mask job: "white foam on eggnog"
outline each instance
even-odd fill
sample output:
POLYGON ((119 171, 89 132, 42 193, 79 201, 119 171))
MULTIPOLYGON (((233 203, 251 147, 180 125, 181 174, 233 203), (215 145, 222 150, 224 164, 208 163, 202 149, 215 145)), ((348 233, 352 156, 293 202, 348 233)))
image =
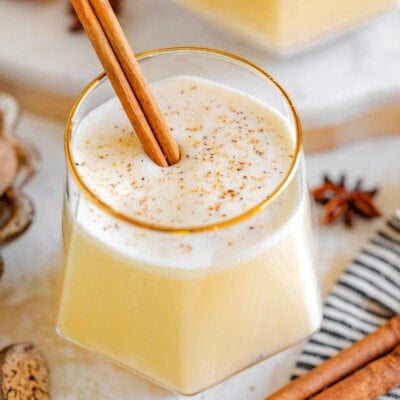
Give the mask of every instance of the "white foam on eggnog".
MULTIPOLYGON (((178 228, 216 224, 244 213, 260 203, 277 188, 284 178, 294 158, 294 137, 288 123, 280 113, 254 98, 228 87, 195 77, 183 76, 152 83, 152 89, 180 147, 181 159, 177 164, 164 168, 157 166, 144 152, 117 98, 109 100, 88 114, 80 125, 73 141, 73 156, 78 172, 89 189, 111 207, 126 215, 147 223, 178 228)), ((242 227, 225 229, 223 233, 193 234, 180 237, 140 230, 134 235, 130 226, 98 210, 82 198, 79 205, 77 218, 81 225, 95 237, 127 256, 138 258, 145 262, 187 268, 212 265, 218 259, 226 259, 237 252, 235 246, 247 251, 264 237, 263 246, 276 234, 275 230, 293 213, 298 191, 295 187, 268 207, 270 211, 242 223, 242 227)))

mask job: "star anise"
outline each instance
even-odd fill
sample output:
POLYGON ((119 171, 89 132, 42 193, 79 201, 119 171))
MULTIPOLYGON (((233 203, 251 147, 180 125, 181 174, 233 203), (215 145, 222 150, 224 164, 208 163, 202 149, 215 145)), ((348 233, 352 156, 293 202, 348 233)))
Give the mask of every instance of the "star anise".
MULTIPOLYGON (((82 30, 82 26, 77 16, 76 15, 72 5, 70 5, 70 13, 72 14, 73 18, 72 22, 69 27, 69 28, 71 32, 76 32, 82 30)), ((121 9, 122 4, 122 0, 109 0, 110 3, 115 13, 118 15, 121 9)))
POLYGON ((347 227, 352 227, 354 215, 358 215, 370 219, 381 215, 381 213, 374 203, 373 197, 378 193, 378 189, 364 190, 362 187, 362 179, 357 181, 353 189, 347 189, 345 183, 345 175, 342 175, 340 179, 337 183, 333 182, 329 177, 325 175, 324 182, 321 186, 314 188, 311 193, 316 202, 326 205, 321 221, 325 224, 330 224, 342 217, 347 227))

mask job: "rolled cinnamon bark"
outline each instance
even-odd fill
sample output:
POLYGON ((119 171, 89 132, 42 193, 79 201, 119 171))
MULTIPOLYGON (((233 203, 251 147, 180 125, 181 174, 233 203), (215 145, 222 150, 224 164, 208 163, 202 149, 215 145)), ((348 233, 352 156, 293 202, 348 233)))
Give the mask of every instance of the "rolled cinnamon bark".
MULTIPOLYGON (((364 338, 312 370, 306 374, 284 387, 274 394, 264 400, 304 400, 311 397, 337 382, 341 379, 367 364, 371 361, 387 353, 400 343, 400 315, 393 318, 386 324, 364 338)), ((341 398, 348 400, 345 396, 341 398)))
POLYGON ((397 346, 393 351, 386 356, 379 359, 368 364, 363 368, 359 370, 312 398, 312 400, 373 400, 400 385, 400 346, 397 346))

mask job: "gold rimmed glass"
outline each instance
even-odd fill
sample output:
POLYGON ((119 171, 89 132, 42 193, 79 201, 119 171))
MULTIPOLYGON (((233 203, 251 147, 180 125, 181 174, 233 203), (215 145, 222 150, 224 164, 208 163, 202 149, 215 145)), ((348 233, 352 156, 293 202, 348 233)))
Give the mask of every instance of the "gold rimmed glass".
POLYGON ((271 76, 255 65, 237 56, 216 50, 186 47, 163 49, 142 53, 137 56, 149 83, 175 76, 192 75, 232 87, 274 108, 286 120, 293 142, 292 159, 279 184, 263 201, 241 214, 214 224, 195 226, 164 226, 146 223, 111 207, 95 195, 82 179, 76 168, 72 150, 75 136, 83 119, 93 110, 115 95, 107 78, 102 74, 87 86, 77 100, 68 120, 65 137, 65 148, 68 168, 64 213, 64 261, 57 327, 59 334, 84 347, 95 350, 106 357, 174 391, 186 394, 197 393, 305 338, 319 326, 321 313, 315 269, 315 255, 301 141, 301 128, 296 112, 287 94, 271 76), (97 229, 82 210, 89 210, 110 229, 97 229))
POLYGON ((213 49, 188 47, 162 49, 144 52, 136 55, 148 81, 152 82, 173 76, 194 74, 201 77, 222 83, 240 90, 268 104, 273 104, 275 108, 288 118, 293 128, 295 145, 294 156, 291 164, 280 184, 263 201, 242 214, 216 224, 197 226, 179 227, 158 225, 147 223, 120 212, 104 202, 85 184, 79 175, 73 159, 72 150, 72 137, 74 133, 74 127, 78 124, 82 114, 82 109, 87 107, 87 97, 93 97, 95 91, 98 98, 98 104, 115 95, 104 72, 100 74, 85 88, 75 103, 69 117, 65 134, 65 152, 69 171, 82 192, 95 204, 106 212, 120 219, 148 229, 184 234, 224 228, 237 223, 261 211, 277 198, 285 189, 295 173, 301 154, 302 144, 300 120, 290 98, 280 84, 268 73, 254 64, 236 55, 219 50, 213 49), (168 63, 168 58, 173 59, 173 67, 169 70, 164 68, 164 63, 168 63), (247 79, 240 80, 240 76, 245 70, 247 79), (209 64, 213 62, 217 65, 217 69, 209 64), (203 65, 193 66, 196 62, 203 65), (233 70, 226 71, 228 66, 233 70))

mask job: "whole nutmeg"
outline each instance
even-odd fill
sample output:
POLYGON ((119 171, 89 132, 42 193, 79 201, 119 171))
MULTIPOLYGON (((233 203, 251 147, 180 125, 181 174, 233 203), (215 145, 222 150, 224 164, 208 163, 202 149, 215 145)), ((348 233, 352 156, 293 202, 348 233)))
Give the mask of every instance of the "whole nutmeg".
POLYGON ((12 344, 0 351, 0 400, 50 400, 50 387, 49 368, 46 359, 37 347, 33 343, 27 342, 12 344))

